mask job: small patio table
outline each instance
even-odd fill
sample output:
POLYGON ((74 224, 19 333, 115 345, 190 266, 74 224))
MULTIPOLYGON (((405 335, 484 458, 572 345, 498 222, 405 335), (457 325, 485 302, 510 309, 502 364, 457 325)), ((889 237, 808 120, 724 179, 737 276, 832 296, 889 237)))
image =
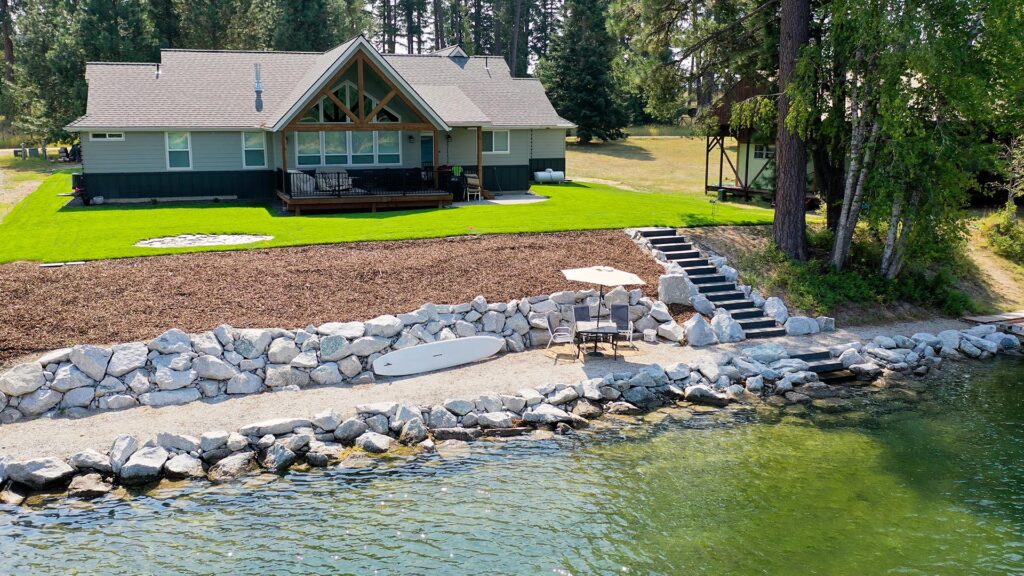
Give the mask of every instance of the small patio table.
POLYGON ((598 342, 608 342, 612 344, 613 350, 613 359, 617 357, 618 327, 614 324, 609 324, 601 325, 596 321, 581 321, 576 323, 576 333, 581 336, 584 346, 588 339, 593 340, 594 344, 594 348, 591 352, 587 353, 588 356, 597 357, 605 356, 598 349, 598 342))

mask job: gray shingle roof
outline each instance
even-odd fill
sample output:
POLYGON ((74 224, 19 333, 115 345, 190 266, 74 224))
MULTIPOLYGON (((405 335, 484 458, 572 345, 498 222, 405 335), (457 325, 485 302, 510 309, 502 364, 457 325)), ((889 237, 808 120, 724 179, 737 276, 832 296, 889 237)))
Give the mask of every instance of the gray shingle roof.
MULTIPOLYGON (((252 52, 185 50, 163 50, 157 78, 157 64, 88 63, 86 73, 89 89, 86 115, 69 125, 69 130, 169 128, 213 129, 218 128, 268 128, 280 120, 297 100, 336 63, 354 39, 325 53, 295 52, 252 52), (253 64, 260 63, 264 91, 262 111, 256 108, 253 64)), ((572 126, 557 115, 537 80, 512 78, 503 59, 495 57, 451 57, 435 53, 430 55, 383 55, 387 61, 449 126, 484 125, 507 127, 572 126)))

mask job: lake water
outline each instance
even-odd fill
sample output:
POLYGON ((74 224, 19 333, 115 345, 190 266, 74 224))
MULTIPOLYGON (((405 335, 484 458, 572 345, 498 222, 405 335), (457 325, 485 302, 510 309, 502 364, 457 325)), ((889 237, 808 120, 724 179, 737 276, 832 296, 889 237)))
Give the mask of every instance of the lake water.
POLYGON ((914 404, 885 403, 854 414, 775 418, 746 415, 737 420, 702 415, 682 422, 669 418, 654 424, 609 424, 598 432, 572 437, 474 444, 468 452, 443 461, 436 454, 356 472, 325 471, 261 477, 241 486, 188 485, 70 507, 55 501, 33 510, 0 510, 0 574, 65 574, 610 574, 1024 574, 1024 360, 1006 359, 973 368, 952 367, 914 404))

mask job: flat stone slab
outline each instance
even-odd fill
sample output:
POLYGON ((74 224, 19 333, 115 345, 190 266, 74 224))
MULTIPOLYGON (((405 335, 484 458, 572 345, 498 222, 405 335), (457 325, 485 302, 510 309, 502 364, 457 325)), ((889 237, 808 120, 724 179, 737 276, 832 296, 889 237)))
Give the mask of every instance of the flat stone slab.
POLYGON ((136 247, 157 248, 182 248, 202 246, 221 246, 246 244, 272 240, 274 236, 260 235, 243 235, 239 234, 225 235, 186 234, 172 237, 162 237, 139 241, 135 245, 136 247))

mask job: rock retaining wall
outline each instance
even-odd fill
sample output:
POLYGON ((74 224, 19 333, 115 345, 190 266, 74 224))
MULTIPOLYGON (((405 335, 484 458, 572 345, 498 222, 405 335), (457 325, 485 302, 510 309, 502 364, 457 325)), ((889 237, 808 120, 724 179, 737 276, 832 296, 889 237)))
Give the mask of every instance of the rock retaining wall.
POLYGON ((52 351, 35 361, 16 365, 0 375, 0 425, 59 412, 78 417, 92 410, 118 410, 141 405, 162 406, 183 404, 204 399, 324 385, 373 383, 372 361, 389 352, 425 343, 481 335, 504 339, 504 351, 515 352, 548 344, 547 317, 568 325, 574 305, 589 304, 592 314, 607 315, 610 304, 627 304, 637 328, 675 325, 666 305, 644 296, 640 290, 627 291, 621 287, 608 292, 599 311, 597 291, 569 291, 491 304, 481 295, 468 303, 453 305, 427 304, 410 313, 382 316, 363 322, 334 322, 298 329, 242 329, 224 325, 207 332, 189 334, 174 328, 150 341, 120 344, 110 347, 83 345, 52 351))
POLYGON ((775 343, 746 348, 739 354, 710 354, 694 363, 669 366, 648 365, 633 373, 615 373, 574 383, 524 388, 514 394, 484 394, 475 398, 449 399, 437 405, 421 406, 390 402, 359 405, 355 416, 346 419, 331 409, 310 418, 281 418, 249 424, 236 431, 210 431, 198 437, 163 432, 145 441, 129 436, 119 436, 107 451, 85 450, 66 459, 43 457, 19 462, 0 455, 0 502, 19 505, 30 491, 67 491, 73 497, 92 498, 109 492, 116 483, 138 486, 162 479, 205 478, 214 482, 226 482, 259 469, 280 472, 294 465, 354 467, 364 465, 369 454, 381 454, 405 445, 410 450, 434 450, 436 442, 459 443, 485 436, 515 436, 541 428, 567 434, 604 414, 637 415, 666 405, 682 403, 725 408, 730 403, 777 406, 805 404, 831 413, 851 410, 877 393, 912 401, 914 390, 868 384, 887 370, 920 376, 943 365, 944 359, 987 358, 999 353, 1018 354, 1021 346, 1018 338, 979 327, 970 330, 876 338, 869 343, 853 342, 832 348, 831 353, 858 375, 858 381, 839 384, 821 383, 804 361, 789 357, 788 350, 775 343))

